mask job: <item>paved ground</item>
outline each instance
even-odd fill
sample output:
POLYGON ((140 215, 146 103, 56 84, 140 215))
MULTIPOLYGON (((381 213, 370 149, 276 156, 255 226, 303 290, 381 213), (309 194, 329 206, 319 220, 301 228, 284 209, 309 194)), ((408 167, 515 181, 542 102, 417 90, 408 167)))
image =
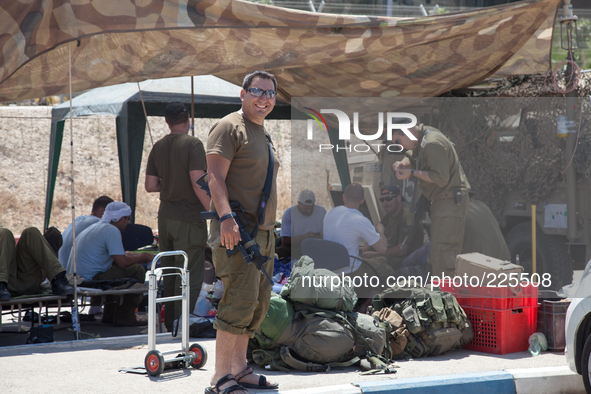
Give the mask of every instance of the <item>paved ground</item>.
MULTIPOLYGON (((82 340, 72 341, 74 336, 68 323, 54 324, 54 343, 25 345, 28 333, 17 333, 16 315, 3 315, 0 336, 0 369, 4 371, 2 393, 21 393, 25 391, 40 393, 73 393, 85 392, 120 393, 123 389, 128 393, 162 392, 189 393, 201 393, 209 384, 215 363, 215 339, 192 338, 190 343, 200 343, 208 353, 208 360, 202 370, 189 369, 165 371, 160 377, 150 377, 144 374, 124 373, 119 370, 134 367, 143 367, 148 343, 146 327, 115 327, 101 323, 99 318, 94 321, 82 321, 82 340)), ((538 378, 532 380, 536 386, 533 391, 516 391, 520 393, 574 393, 572 389, 560 391, 551 387, 552 376, 568 373, 564 352, 546 352, 535 358, 527 352, 518 352, 501 356, 464 350, 460 350, 436 357, 398 362, 397 374, 360 376, 358 367, 352 367, 327 373, 316 373, 265 371, 270 380, 280 384, 280 393, 298 390, 297 394, 312 392, 326 394, 350 394, 361 390, 353 384, 365 382, 389 382, 391 387, 396 387, 396 380, 434 376, 475 373, 484 375, 486 371, 543 370, 542 376, 551 376, 538 387, 538 378)), ((174 338, 168 333, 157 334, 157 349, 161 351, 176 351, 182 348, 180 338, 174 338)), ((23 329, 28 330, 31 322, 23 322, 23 329)), ((58 312, 50 309, 49 314, 54 315, 58 312)))
MULTIPOLYGON (((79 334, 80 339, 92 339, 147 334, 147 327, 117 327, 100 323, 101 315, 97 315, 97 318, 93 321, 81 321, 81 334, 79 334)), ((17 316, 16 312, 12 314, 4 315, 2 321, 2 330, 0 333, 0 348, 6 346, 25 345, 29 336, 28 330, 32 327, 30 320, 22 322, 21 328, 21 332, 18 332, 17 316)), ((57 342, 70 341, 74 340, 74 334, 72 330, 72 325, 70 320, 66 321, 62 321, 60 324, 52 323, 54 339, 57 342)), ((52 308, 49 312, 50 318, 55 318, 57 314, 57 310, 52 308)), ((62 308, 61 311, 69 313, 70 308, 62 308)), ((38 326, 37 319, 34 326, 38 326)), ((34 311, 39 312, 38 307, 34 311)), ((5 310, 4 313, 9 312, 5 310)))
MULTIPOLYGON (((24 392, 49 393, 97 392, 106 393, 119 393, 123 388, 127 393, 162 392, 189 393, 202 392, 211 378, 215 361, 215 341, 211 339, 192 339, 191 343, 200 343, 208 353, 208 361, 202 370, 177 370, 165 371, 160 377, 120 372, 121 368, 142 367, 147 351, 147 334, 98 339, 0 347, 0 367, 3 371, 3 393, 20 393, 24 392)), ((566 366, 564 354, 560 352, 548 352, 534 358, 525 351, 501 356, 462 350, 436 357, 400 362, 398 372, 392 375, 379 375, 361 376, 358 369, 353 367, 342 370, 334 370, 329 373, 306 373, 300 372, 286 373, 274 371, 265 372, 271 380, 280 383, 281 392, 298 389, 326 388, 320 392, 330 393, 328 386, 339 385, 339 393, 344 394, 342 385, 361 382, 392 380, 407 378, 514 369, 566 366)), ((157 349, 163 351, 181 349, 180 340, 173 338, 167 333, 157 335, 157 349)), ((8 337, 23 339, 25 335, 2 332, 0 336, 3 342, 8 337)))

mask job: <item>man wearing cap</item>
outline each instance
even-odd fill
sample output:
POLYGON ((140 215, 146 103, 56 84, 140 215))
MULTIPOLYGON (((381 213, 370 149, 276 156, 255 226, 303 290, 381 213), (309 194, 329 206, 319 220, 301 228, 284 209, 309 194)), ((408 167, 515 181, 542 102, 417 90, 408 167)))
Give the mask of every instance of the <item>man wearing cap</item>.
POLYGON ((393 141, 403 146, 407 151, 407 155, 404 159, 393 164, 393 169, 398 179, 402 180, 414 177, 418 180, 418 185, 425 197, 430 201, 431 233, 432 244, 429 259, 430 270, 433 275, 443 275, 454 276, 455 270, 456 256, 461 253, 465 221, 469 207, 469 194, 470 186, 460 162, 453 143, 439 130, 429 126, 420 124, 404 130, 394 130, 392 137, 393 141))
POLYGON ((213 234, 219 230, 222 245, 213 249, 213 261, 216 274, 222 281, 225 291, 219 303, 214 326, 217 330, 215 371, 211 379, 212 387, 206 388, 205 393, 232 392, 236 394, 247 394, 246 388, 276 389, 277 385, 268 382, 264 376, 255 374, 247 365, 246 355, 248 343, 265 317, 270 303, 271 285, 254 264, 247 264, 240 252, 228 257, 226 251, 236 248, 240 237, 239 228, 234 217, 239 214, 246 230, 252 236, 253 226, 258 222, 258 232, 252 239, 259 245, 261 255, 271 257, 264 265, 267 272, 272 276, 274 261, 274 234, 275 214, 277 202, 276 179, 279 163, 274 153, 272 163, 270 151, 274 151, 271 140, 264 127, 264 121, 274 108, 277 84, 273 74, 259 70, 248 74, 244 79, 240 96, 242 103, 241 109, 226 116, 213 126, 208 136, 207 147, 208 181, 212 199, 212 208, 219 214, 220 222, 212 221, 210 230, 213 234), (270 163, 274 165, 270 178, 272 182, 267 203, 261 203, 270 163), (245 213, 232 211, 229 201, 239 201, 245 213))
POLYGON ((392 275, 398 268, 405 257, 422 245, 423 241, 423 235, 422 228, 416 227, 411 234, 407 234, 407 230, 410 230, 407 221, 408 212, 402 203, 403 199, 401 192, 400 187, 396 185, 383 186, 379 199, 385 212, 385 216, 381 220, 387 240, 388 247, 385 252, 381 253, 371 249, 368 245, 364 246, 364 251, 361 257, 368 260, 369 264, 378 272, 383 276, 392 275))
MULTIPOLYGON (((184 104, 174 101, 165 107, 165 120, 171 133, 155 143, 148 158, 145 181, 146 192, 159 192, 160 200, 158 215, 159 249, 163 251, 181 250, 187 252, 190 284, 190 310, 194 307, 200 293, 205 272, 205 250, 207 238, 207 227, 199 213, 209 210, 210 196, 195 183, 206 171, 205 151, 202 143, 198 138, 188 135, 190 125, 188 112, 184 104)), ((173 323, 181 314, 182 301, 176 301, 165 308, 165 327, 171 332, 173 323)), ((179 275, 164 277, 163 297, 178 295, 181 287, 179 275)), ((170 256, 162 259, 162 266, 183 268, 184 261, 183 256, 170 256)))
MULTIPOLYGON (((75 241, 76 249, 76 267, 77 275, 87 280, 105 280, 127 278, 136 278, 143 284, 145 280, 145 270, 141 264, 150 262, 154 256, 148 253, 142 253, 136 254, 124 251, 121 234, 125 229, 129 222, 132 211, 128 205, 122 202, 115 201, 108 204, 100 221, 87 228, 75 241)), ((123 296, 123 302, 119 304, 119 296, 107 296, 102 319, 103 323, 112 323, 117 326, 138 326, 147 324, 146 320, 139 320, 134 313, 141 300, 141 296, 131 294, 123 296)), ((73 272, 73 254, 70 254, 67 269, 68 273, 73 272)))
POLYGON ((304 239, 311 238, 322 238, 322 232, 323 222, 326 212, 325 208, 315 204, 315 194, 311 191, 307 189, 301 191, 298 197, 298 204, 287 209, 282 217, 281 234, 282 249, 278 250, 279 257, 289 257, 293 260, 297 259, 301 257, 301 244, 304 239))

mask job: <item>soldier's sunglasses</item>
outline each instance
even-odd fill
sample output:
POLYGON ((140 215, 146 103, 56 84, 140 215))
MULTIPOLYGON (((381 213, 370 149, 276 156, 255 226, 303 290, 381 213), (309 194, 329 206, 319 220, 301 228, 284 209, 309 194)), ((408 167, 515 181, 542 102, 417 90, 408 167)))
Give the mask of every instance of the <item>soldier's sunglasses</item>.
POLYGON ((397 197, 399 195, 388 195, 390 196, 381 197, 379 198, 380 202, 389 201, 387 202, 391 201, 397 197))
POLYGON ((277 93, 276 91, 271 89, 267 90, 265 90, 258 88, 247 88, 249 89, 245 89, 254 96, 257 97, 261 97, 265 93, 266 97, 270 99, 275 97, 277 93))

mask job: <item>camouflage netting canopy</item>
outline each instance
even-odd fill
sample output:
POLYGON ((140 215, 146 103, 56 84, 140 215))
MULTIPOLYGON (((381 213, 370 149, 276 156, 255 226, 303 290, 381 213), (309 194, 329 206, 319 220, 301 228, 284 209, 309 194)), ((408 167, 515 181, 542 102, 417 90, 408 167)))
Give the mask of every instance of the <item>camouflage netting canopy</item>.
POLYGON ((463 167, 477 197, 487 203, 499 221, 503 222, 503 213, 508 192, 517 190, 527 204, 541 204, 556 188, 556 182, 565 181, 564 173, 567 165, 574 165, 577 172, 591 180, 591 136, 589 132, 591 107, 588 98, 578 98, 577 103, 576 118, 578 137, 575 155, 571 158, 566 157, 566 139, 557 137, 557 119, 566 114, 566 101, 563 97, 488 98, 439 98, 439 112, 447 115, 441 118, 441 129, 454 142, 463 167))
POLYGON ((412 19, 318 14, 274 7, 237 0, 60 0, 46 1, 12 0, 0 4, 0 102, 68 93, 70 57, 72 69, 72 90, 76 92, 98 87, 160 78, 212 74, 238 85, 246 72, 258 69, 272 70, 278 77, 281 98, 289 103, 290 97, 433 97, 453 89, 468 86, 487 77, 543 73, 549 69, 552 33, 557 7, 562 0, 529 0, 467 12, 412 19))

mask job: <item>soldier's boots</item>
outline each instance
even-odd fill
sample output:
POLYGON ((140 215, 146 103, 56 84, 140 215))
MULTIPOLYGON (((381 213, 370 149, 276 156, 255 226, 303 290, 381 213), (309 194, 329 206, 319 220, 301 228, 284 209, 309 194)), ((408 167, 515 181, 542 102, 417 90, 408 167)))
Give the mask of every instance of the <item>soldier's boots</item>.
POLYGON ((11 299, 11 295, 8 290, 7 287, 7 283, 5 282, 0 282, 0 301, 10 300, 11 299))
POLYGON ((74 288, 69 284, 64 271, 62 271, 55 276, 51 281, 52 291, 54 295, 74 295, 74 288))

